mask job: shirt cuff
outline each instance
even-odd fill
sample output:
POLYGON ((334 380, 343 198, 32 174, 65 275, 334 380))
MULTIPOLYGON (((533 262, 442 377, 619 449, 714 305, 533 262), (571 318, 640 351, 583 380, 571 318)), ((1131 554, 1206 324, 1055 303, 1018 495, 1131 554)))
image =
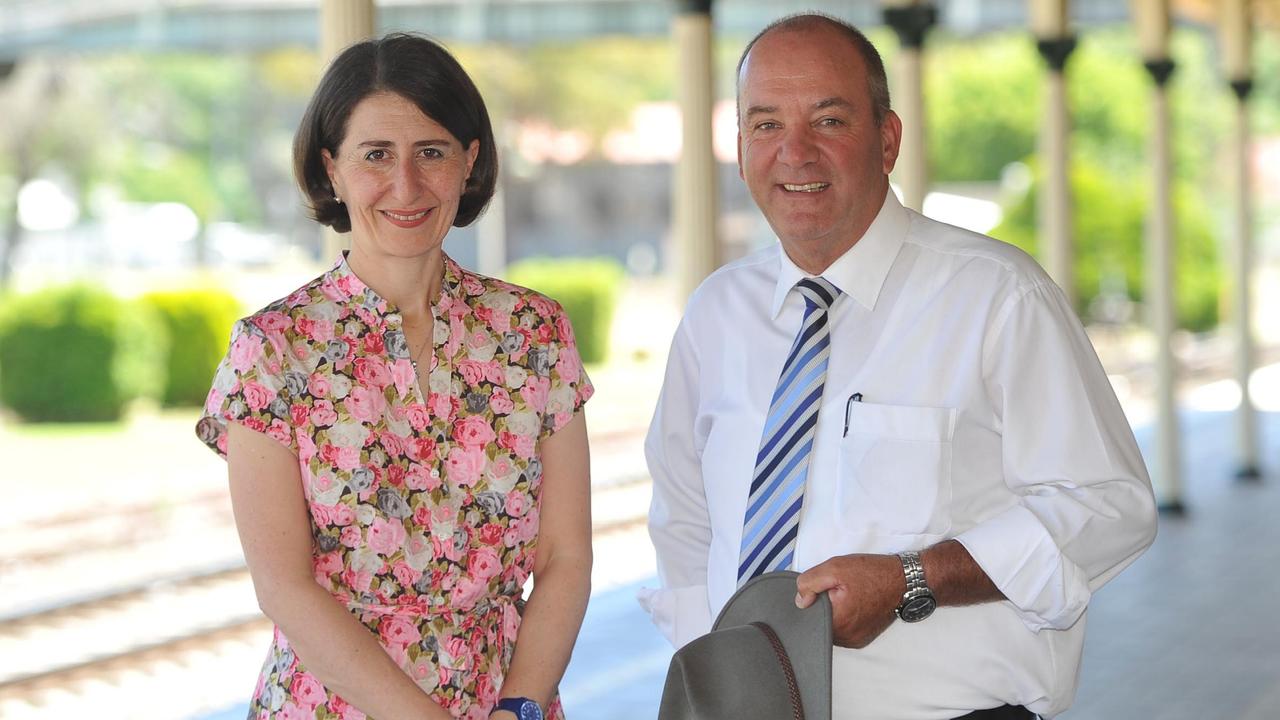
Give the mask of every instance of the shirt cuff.
POLYGON ((689 586, 687 587, 658 589, 640 588, 636 596, 640 605, 650 616, 653 623, 676 649, 710 631, 711 621, 706 586, 689 586))
POLYGON ((1016 505, 956 537, 1014 607, 1019 616, 1029 629, 1037 631, 1047 628, 1062 630, 1071 627, 1082 615, 1091 597, 1091 593, 1085 573, 1063 554, 1046 528, 1031 510, 1021 505, 1016 505))

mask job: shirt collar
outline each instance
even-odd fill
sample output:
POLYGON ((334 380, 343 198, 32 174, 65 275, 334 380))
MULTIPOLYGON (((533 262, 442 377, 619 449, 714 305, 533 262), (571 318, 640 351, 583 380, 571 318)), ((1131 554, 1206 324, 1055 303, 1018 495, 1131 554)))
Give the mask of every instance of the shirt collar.
MULTIPOLYGON (((879 212, 861 238, 822 273, 822 277, 869 310, 873 309, 888 272, 904 241, 909 224, 909 216, 893 191, 889 189, 879 212)), ((790 291, 800 279, 811 276, 794 264, 784 249, 780 248, 780 267, 771 310, 774 319, 778 316, 790 291)))

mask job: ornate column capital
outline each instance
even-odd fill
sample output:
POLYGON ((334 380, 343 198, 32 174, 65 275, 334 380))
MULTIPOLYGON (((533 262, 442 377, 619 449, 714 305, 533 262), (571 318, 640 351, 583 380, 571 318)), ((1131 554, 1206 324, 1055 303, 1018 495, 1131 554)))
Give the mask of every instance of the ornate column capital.
POLYGON ((676 5, 678 14, 711 14, 713 2, 713 0, 677 0, 676 5))
POLYGON ((1176 64, 1169 58, 1162 59, 1149 59, 1144 61, 1144 66, 1151 76, 1154 82, 1157 86, 1162 87, 1166 85, 1176 66, 1176 64))
POLYGON ((908 6, 886 7, 883 11, 884 22, 895 31, 903 48, 918 49, 923 46, 925 36, 929 28, 937 24, 937 7, 932 3, 920 3, 908 6))
POLYGON ((1077 39, 1075 35, 1067 35, 1057 38, 1037 38, 1037 48, 1040 54, 1050 69, 1056 72, 1062 72, 1069 57, 1077 45, 1077 39))
POLYGON ((1230 86, 1240 102, 1246 102, 1253 88, 1253 82, 1251 76, 1230 81, 1230 86))

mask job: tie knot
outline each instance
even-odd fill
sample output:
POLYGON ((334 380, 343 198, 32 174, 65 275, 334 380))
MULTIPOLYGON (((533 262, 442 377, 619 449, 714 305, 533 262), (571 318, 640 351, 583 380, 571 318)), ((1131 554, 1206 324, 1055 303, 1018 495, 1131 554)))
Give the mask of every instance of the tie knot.
POLYGON ((809 303, 824 310, 828 310, 835 300, 841 293, 840 289, 820 276, 811 278, 805 278, 799 281, 795 287, 809 303))

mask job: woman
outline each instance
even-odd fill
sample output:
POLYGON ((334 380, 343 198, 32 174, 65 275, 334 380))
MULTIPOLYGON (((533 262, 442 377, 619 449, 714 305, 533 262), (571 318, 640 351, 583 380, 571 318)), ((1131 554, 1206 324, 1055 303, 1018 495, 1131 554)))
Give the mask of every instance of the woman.
POLYGON ((591 563, 588 452, 582 406, 592 393, 561 306, 537 293, 464 270, 442 252, 449 227, 468 225, 492 197, 498 164, 487 111, 473 83, 446 50, 421 36, 397 34, 351 46, 328 68, 304 116, 294 144, 295 173, 318 222, 350 234, 351 250, 326 274, 237 324, 197 428, 200 439, 227 458, 235 518, 260 605, 277 628, 253 698, 249 717, 406 719, 563 717, 556 693, 587 604, 591 563), (524 608, 520 593, 531 573, 537 584, 524 608))

